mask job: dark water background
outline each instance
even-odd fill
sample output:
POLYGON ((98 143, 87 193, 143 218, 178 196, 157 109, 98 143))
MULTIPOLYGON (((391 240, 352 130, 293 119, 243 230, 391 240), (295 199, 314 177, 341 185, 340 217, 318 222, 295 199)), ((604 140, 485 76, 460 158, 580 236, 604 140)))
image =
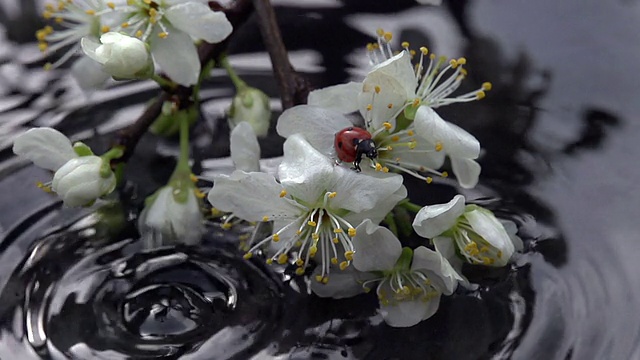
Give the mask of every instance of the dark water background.
MULTIPOLYGON (((479 292, 468 294, 462 291, 442 301, 438 314, 412 329, 388 328, 375 313, 376 299, 366 295, 338 301, 308 296, 305 282, 285 270, 243 260, 233 245, 233 236, 213 224, 201 247, 143 250, 133 226, 143 198, 166 180, 177 152, 175 141, 146 136, 129 166, 130 185, 122 192, 123 205, 94 211, 62 208, 57 200, 39 191, 33 183, 51 176, 12 157, 11 138, 30 126, 54 126, 78 140, 84 139, 98 150, 106 149, 113 132, 133 121, 155 92, 152 84, 121 83, 85 97, 63 71, 43 72, 32 34, 42 25, 29 1, 0 0, 0 20, 5 32, 0 38, 0 359, 287 359, 640 359, 640 237, 639 146, 640 82, 640 4, 633 0, 450 1, 440 8, 417 6, 410 1, 310 0, 274 2, 293 64, 319 87, 344 82, 365 73, 365 44, 378 26, 394 33, 396 37, 451 57, 466 56, 469 64, 469 90, 489 79, 495 86, 484 101, 441 108, 441 115, 475 133, 485 149, 480 187, 464 193, 518 223, 526 248, 512 268, 502 270, 464 269, 470 278, 482 284, 479 292)), ((203 115, 194 139, 196 167, 207 171, 207 159, 227 155, 227 132, 223 111, 234 91, 218 70, 203 90, 203 115)), ((249 83, 267 91, 278 105, 276 89, 254 19, 240 29, 231 47, 232 60, 249 83)), ((431 186, 414 199, 425 204, 448 201, 456 191, 448 182, 431 186)), ((276 155, 281 140, 274 138, 262 142, 263 154, 276 155)))

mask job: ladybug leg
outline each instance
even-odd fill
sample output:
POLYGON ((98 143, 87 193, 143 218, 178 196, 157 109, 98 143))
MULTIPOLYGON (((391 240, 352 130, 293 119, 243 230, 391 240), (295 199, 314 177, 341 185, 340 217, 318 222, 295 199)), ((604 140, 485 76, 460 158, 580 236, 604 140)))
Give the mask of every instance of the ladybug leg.
POLYGON ((360 152, 358 152, 356 156, 356 158, 353 163, 354 167, 351 169, 354 170, 357 172, 361 172, 361 169, 360 164, 362 160, 362 155, 364 155, 360 152))

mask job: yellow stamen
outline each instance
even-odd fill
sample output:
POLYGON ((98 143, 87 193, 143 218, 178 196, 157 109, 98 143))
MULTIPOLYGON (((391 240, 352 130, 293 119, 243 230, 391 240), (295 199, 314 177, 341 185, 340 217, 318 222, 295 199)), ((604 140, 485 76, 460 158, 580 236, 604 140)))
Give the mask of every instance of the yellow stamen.
POLYGON ((273 242, 277 242, 281 239, 280 238, 279 234, 275 233, 276 234, 273 234, 272 238, 273 242))
POLYGON ((431 184, 433 180, 433 178, 431 177, 426 177, 426 180, 427 184, 431 184))
POLYGON ((345 270, 349 265, 350 264, 346 261, 342 261, 339 266, 341 270, 345 270))
POLYGON ((390 42, 392 40, 393 36, 394 35, 390 32, 385 32, 383 36, 383 37, 386 42, 390 42))
POLYGON ((388 131, 389 130, 391 130, 392 126, 392 124, 388 122, 385 122, 382 124, 384 128, 388 131))
POLYGON ((447 178, 449 175, 447 171, 443 171, 441 174, 441 175, 443 178, 447 178))
POLYGON ((107 2, 106 4, 110 9, 114 9, 115 8, 115 4, 112 2, 107 2))
POLYGON ((248 252, 244 254, 243 257, 246 260, 250 259, 253 255, 252 253, 248 252))
POLYGON ((354 228, 349 228, 348 230, 348 234, 351 238, 352 237, 356 236, 356 229, 354 228))
POLYGON ((313 227, 317 226, 317 223, 314 221, 311 220, 306 223, 310 226, 313 227))
POLYGON ((159 34, 158 32, 158 37, 162 38, 163 39, 167 37, 168 35, 168 33, 166 32, 160 32, 159 34))
POLYGON ((486 93, 485 92, 481 90, 476 93, 476 96, 478 100, 482 99, 486 97, 486 93))
POLYGON ((202 199, 207 196, 206 195, 206 194, 199 189, 195 188, 197 189, 194 189, 194 193, 197 198, 202 199))
POLYGON ((345 258, 349 261, 352 261, 353 259, 354 251, 346 251, 344 254, 345 258))
POLYGON ((269 221, 269 217, 267 216, 263 216, 262 220, 263 222, 267 222, 269 221))
POLYGON ((443 148, 443 144, 440 142, 436 142, 435 146, 435 150, 438 152, 442 151, 443 148))
POLYGON ((423 55, 427 55, 428 53, 428 48, 424 47, 420 47, 420 50, 423 55))
POLYGON ((338 259, 335 257, 334 257, 330 259, 331 263, 335 265, 338 264, 338 259))
POLYGON ((101 28, 101 32, 104 33, 108 32, 110 31, 110 27, 106 25, 103 25, 101 28))
POLYGON ((405 41, 401 43, 401 47, 406 48, 408 48, 410 45, 410 43, 406 41, 405 41))
POLYGON ((380 93, 381 89, 380 86, 376 85, 374 88, 374 89, 376 93, 380 93))
POLYGON ((279 255, 277 260, 278 264, 282 265, 287 263, 288 259, 288 258, 287 254, 284 253, 279 255))
POLYGON ((489 82, 484 82, 482 85, 482 89, 486 91, 488 91, 492 89, 492 84, 489 82))
POLYGON ((282 198, 286 196, 287 195, 287 191, 286 190, 282 190, 279 195, 280 198, 282 198))
POLYGON ((304 268, 300 267, 299 267, 295 270, 295 274, 300 276, 304 274, 305 272, 304 268))
POLYGON ((330 193, 329 193, 328 197, 332 199, 336 197, 337 196, 337 192, 332 192, 330 193))
POLYGON ((378 36, 382 36, 386 33, 385 32, 382 28, 378 28, 376 31, 376 32, 378 36))
POLYGON ((90 15, 92 16, 96 14, 95 10, 91 9, 89 9, 84 12, 88 15, 90 15))

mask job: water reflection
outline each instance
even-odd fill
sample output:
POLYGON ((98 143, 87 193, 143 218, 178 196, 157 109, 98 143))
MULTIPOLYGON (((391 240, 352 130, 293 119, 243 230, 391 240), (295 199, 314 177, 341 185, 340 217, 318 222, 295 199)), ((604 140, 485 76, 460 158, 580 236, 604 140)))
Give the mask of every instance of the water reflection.
MULTIPOLYGON (((390 329, 375 312, 376 299, 368 295, 337 301, 308 296, 305 280, 290 277, 290 269, 267 268, 257 263, 245 262, 216 227, 201 248, 165 248, 143 252, 132 225, 143 198, 170 175, 165 165, 175 157, 175 141, 148 137, 141 143, 139 156, 132 159, 131 182, 122 194, 124 208, 114 209, 108 226, 101 226, 85 213, 64 208, 23 181, 48 175, 29 167, 19 172, 8 147, 14 134, 32 125, 56 126, 79 140, 89 138, 98 149, 108 146, 110 133, 131 122, 154 92, 149 84, 121 83, 85 98, 61 72, 45 73, 38 69, 40 63, 13 59, 2 48, 19 49, 20 45, 0 46, 0 77, 6 80, 0 84, 0 184, 2 209, 0 225, 5 228, 0 248, 0 355, 19 359, 155 357, 193 359, 226 358, 371 358, 467 359, 488 358, 627 358, 637 345, 638 331, 632 315, 638 311, 638 296, 628 277, 639 252, 627 244, 637 235, 631 221, 637 213, 628 208, 638 174, 636 169, 594 186, 586 180, 599 178, 594 170, 610 175, 616 173, 614 164, 632 164, 639 152, 623 144, 635 143, 638 132, 630 120, 632 101, 611 100, 631 92, 626 80, 610 81, 631 74, 621 68, 602 78, 593 73, 589 55, 606 47, 587 43, 578 57, 542 62, 547 53, 561 52, 576 44, 558 42, 544 51, 505 40, 512 33, 545 34, 538 21, 509 12, 542 13, 550 28, 580 32, 556 14, 555 9, 588 11, 593 20, 587 33, 596 36, 597 25, 630 16, 617 14, 605 18, 601 7, 572 1, 560 6, 550 1, 517 5, 510 3, 482 4, 460 0, 448 1, 447 9, 416 6, 413 1, 364 2, 344 0, 341 5, 285 4, 277 8, 287 45, 293 50, 312 51, 306 75, 319 86, 344 82, 363 71, 364 46, 379 23, 393 25, 397 36, 453 56, 467 55, 470 67, 468 89, 490 79, 495 87, 486 100, 461 107, 442 108, 442 115, 475 133, 484 145, 482 186, 466 194, 517 223, 528 250, 512 268, 491 271, 469 265, 464 272, 482 288, 445 299, 437 315, 411 329, 390 329), (576 101, 576 94, 614 82, 601 98, 576 101), (581 74, 591 72, 589 87, 567 79, 567 64, 581 74), (502 25, 515 17, 517 24, 502 25)), ((226 125, 221 108, 231 95, 230 86, 217 72, 203 92, 206 111, 197 144, 197 162, 226 154, 226 125)), ((5 10, 0 16, 11 41, 28 41, 39 24, 24 1, 23 15, 9 17, 5 10)), ((255 22, 247 23, 230 50, 238 55, 263 51, 255 22)), ((416 197, 418 202, 446 202, 457 190, 443 181, 416 197)), ((247 81, 277 95, 271 77, 263 66, 246 70, 247 81)), ((277 149, 281 139, 273 138, 262 142, 263 149, 277 149)))

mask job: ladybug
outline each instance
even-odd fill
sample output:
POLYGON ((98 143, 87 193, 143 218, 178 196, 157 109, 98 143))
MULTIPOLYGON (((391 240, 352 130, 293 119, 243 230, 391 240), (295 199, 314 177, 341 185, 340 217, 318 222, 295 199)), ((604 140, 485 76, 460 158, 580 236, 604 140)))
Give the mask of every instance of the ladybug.
POLYGON ((349 127, 340 131, 335 134, 334 145, 339 160, 346 162, 353 162, 354 168, 352 169, 361 172, 360 164, 363 155, 373 160, 378 155, 375 143, 372 139, 372 135, 365 129, 357 127, 349 127))

